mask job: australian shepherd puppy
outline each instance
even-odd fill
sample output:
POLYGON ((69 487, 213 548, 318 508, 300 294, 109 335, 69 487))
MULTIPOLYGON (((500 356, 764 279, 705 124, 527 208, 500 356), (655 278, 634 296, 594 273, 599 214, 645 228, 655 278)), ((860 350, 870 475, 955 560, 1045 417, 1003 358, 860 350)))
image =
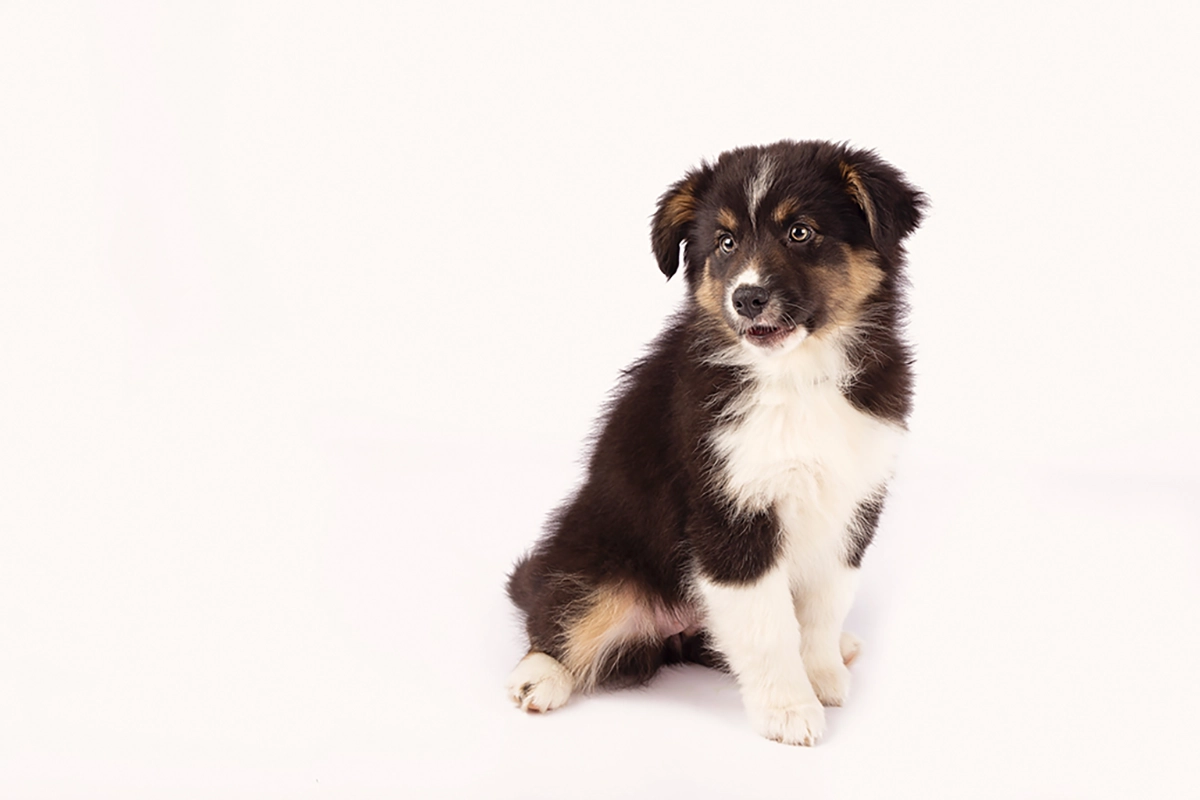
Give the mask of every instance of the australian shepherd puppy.
POLYGON ((652 225, 652 245, 660 269, 670 278, 683 262, 689 293, 683 308, 643 358, 627 371, 596 441, 584 485, 554 516, 545 535, 512 572, 507 591, 525 617, 530 649, 511 674, 507 691, 521 709, 545 712, 565 704, 573 692, 648 680, 661 665, 689 660, 727 668, 735 676, 754 727, 761 735, 784 743, 812 745, 825 729, 823 705, 839 706, 846 698, 859 640, 842 630, 856 587, 860 563, 875 531, 911 404, 911 357, 901 331, 905 310, 902 242, 919 224, 925 197, 874 153, 827 142, 785 142, 733 150, 690 172, 661 196, 652 225))

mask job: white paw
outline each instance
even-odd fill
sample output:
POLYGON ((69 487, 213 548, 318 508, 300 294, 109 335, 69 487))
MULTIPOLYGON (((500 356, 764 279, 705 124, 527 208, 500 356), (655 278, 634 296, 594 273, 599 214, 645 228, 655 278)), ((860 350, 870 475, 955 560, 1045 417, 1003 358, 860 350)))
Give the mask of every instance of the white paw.
POLYGON ((848 632, 842 632, 839 642, 841 658, 844 664, 848 667, 857 659, 861 652, 863 644, 861 640, 853 634, 848 632))
POLYGON ((825 713, 823 707, 815 701, 784 707, 757 709, 749 709, 756 730, 759 734, 769 739, 786 744, 809 746, 814 745, 823 734, 825 727, 825 713))
POLYGON ((509 697, 523 710, 534 712, 546 712, 559 707, 567 702, 573 689, 574 682, 571 676, 559 662, 545 653, 531 652, 522 659, 510 675, 507 687, 509 697))
POLYGON ((817 664, 810 664, 806 661, 806 670, 809 680, 816 695, 822 704, 826 706, 842 706, 849 693, 851 678, 849 670, 841 663, 817 664))

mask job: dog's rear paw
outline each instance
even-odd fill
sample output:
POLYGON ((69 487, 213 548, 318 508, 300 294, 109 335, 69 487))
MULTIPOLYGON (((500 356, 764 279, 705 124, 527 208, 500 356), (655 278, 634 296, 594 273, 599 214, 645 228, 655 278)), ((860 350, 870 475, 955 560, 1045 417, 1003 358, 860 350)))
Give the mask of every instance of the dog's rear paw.
POLYGON ((841 657, 844 665, 848 667, 857 659, 861 652, 863 644, 861 640, 853 634, 848 632, 842 632, 839 641, 841 657))
POLYGON ((811 703, 806 703, 792 706, 752 710, 750 711, 756 729, 759 734, 774 741, 792 745, 812 746, 820 739, 825 729, 825 712, 820 703, 814 699, 811 703))
POLYGON ((849 693, 851 678, 848 668, 842 664, 836 662, 828 665, 808 665, 807 674, 813 689, 821 703, 826 706, 842 706, 849 693))
POLYGON ((509 696, 521 709, 531 712, 546 712, 559 707, 567 702, 573 689, 574 682, 570 674, 559 662, 547 654, 539 652, 530 652, 519 663, 509 677, 507 689, 509 696))

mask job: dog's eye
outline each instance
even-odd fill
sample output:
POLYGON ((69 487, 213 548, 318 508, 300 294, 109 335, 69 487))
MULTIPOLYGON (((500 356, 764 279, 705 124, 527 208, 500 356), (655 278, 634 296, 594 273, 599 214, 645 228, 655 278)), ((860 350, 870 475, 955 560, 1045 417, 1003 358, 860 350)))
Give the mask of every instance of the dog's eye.
POLYGON ((732 235, 725 232, 718 237, 718 245, 721 250, 726 253, 730 253, 734 250, 736 243, 732 235))
POLYGON ((813 235, 813 229, 808 225, 801 223, 795 223, 789 230, 789 239, 794 242, 802 242, 809 241, 813 235))

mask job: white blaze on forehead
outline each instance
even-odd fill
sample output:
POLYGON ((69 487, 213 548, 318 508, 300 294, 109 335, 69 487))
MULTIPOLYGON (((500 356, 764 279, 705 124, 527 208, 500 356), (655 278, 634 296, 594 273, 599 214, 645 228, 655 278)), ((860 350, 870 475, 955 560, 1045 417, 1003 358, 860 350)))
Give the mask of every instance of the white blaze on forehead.
POLYGON ((775 167, 774 159, 769 156, 761 156, 758 161, 756 173, 747 182, 746 190, 747 204, 750 220, 753 228, 757 208, 770 187, 774 177, 775 167))

